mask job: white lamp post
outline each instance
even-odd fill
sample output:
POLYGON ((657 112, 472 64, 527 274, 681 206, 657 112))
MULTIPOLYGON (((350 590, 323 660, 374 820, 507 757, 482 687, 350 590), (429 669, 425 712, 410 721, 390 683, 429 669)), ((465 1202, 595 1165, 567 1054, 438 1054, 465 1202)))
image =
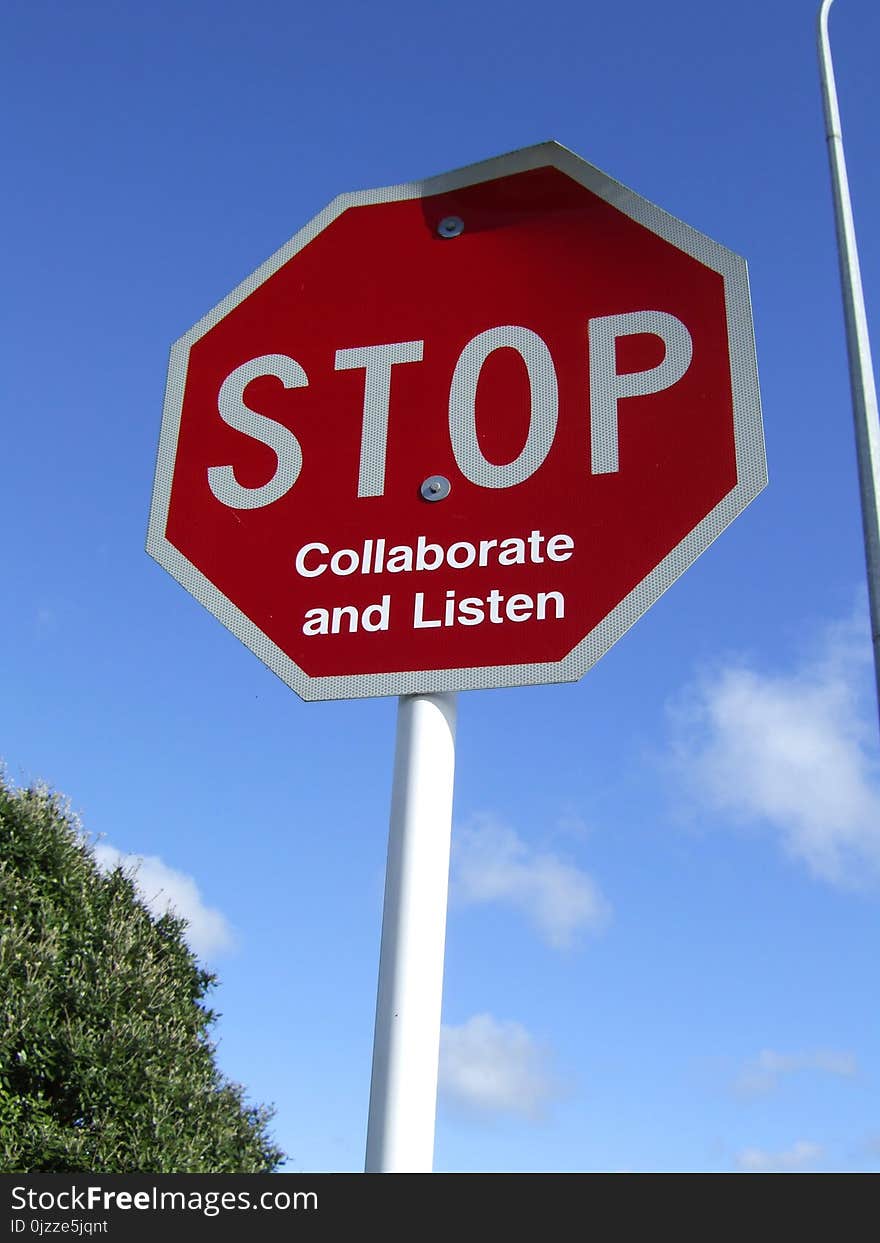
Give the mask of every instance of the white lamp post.
POLYGON ((872 637, 878 700, 880 707, 880 520, 878 516, 878 497, 880 493, 880 421, 852 211, 846 169, 837 96, 828 35, 828 15, 832 0, 822 0, 818 16, 818 47, 843 296, 861 499, 872 637))

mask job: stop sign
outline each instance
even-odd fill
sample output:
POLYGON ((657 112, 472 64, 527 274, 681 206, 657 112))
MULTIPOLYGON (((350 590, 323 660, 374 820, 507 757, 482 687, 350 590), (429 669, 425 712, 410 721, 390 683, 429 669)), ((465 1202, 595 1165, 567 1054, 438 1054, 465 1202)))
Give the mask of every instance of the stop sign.
POLYGON ((147 550, 305 700, 521 685, 578 679, 765 485, 766 473, 745 261, 553 143, 547 143, 423 182, 339 196, 172 348, 147 550))

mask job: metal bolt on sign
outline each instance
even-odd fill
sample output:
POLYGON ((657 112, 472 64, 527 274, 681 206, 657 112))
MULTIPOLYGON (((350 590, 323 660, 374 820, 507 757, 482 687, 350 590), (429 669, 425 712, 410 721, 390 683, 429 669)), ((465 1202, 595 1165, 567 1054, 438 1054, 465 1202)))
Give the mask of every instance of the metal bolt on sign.
POLYGON ((435 475, 426 479, 421 485, 420 492, 423 499, 430 501, 437 501, 445 499, 450 493, 451 487, 449 480, 445 476, 435 475))
POLYGON ((445 238, 453 238, 458 236, 464 231, 464 222, 460 217, 452 215, 443 218, 439 223, 437 230, 440 235, 445 238))

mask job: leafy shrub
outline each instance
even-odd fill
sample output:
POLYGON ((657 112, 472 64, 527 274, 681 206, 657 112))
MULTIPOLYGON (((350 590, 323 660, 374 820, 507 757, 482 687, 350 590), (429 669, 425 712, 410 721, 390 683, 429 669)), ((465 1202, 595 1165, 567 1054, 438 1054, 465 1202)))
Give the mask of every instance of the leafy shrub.
POLYGON ((217 978, 200 966, 183 938, 184 921, 167 913, 157 919, 141 901, 132 880, 121 868, 102 873, 74 818, 58 797, 45 790, 11 788, 0 772, 0 1169, 9 1172, 173 1173, 177 1172, 258 1173, 275 1170, 284 1156, 266 1133, 272 1110, 246 1104, 242 1087, 224 1079, 216 1065, 209 1030, 217 1015, 202 1003, 217 978))

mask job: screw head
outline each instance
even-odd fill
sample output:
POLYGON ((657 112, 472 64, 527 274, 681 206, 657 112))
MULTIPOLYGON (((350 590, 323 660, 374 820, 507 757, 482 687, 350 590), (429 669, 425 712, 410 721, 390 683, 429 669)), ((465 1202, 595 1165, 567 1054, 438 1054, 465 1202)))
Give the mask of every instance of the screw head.
POLYGON ((461 217, 455 216, 448 216, 441 219, 437 227, 437 231, 440 236, 444 238, 453 238, 458 236, 464 231, 464 223, 461 217))
POLYGON ((421 484, 420 493, 423 499, 433 502, 445 499, 451 491, 451 485, 448 479, 441 475, 434 475, 429 477, 421 484))

